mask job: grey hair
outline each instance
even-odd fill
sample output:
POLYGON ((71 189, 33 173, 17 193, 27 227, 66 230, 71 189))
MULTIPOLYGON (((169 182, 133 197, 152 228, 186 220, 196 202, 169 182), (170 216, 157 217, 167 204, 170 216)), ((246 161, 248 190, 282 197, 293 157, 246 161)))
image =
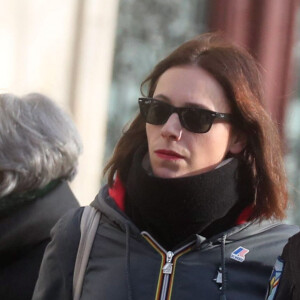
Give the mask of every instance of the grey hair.
POLYGON ((72 180, 77 171, 78 158, 82 151, 82 143, 78 132, 71 118, 51 100, 42 94, 34 93, 20 98, 12 94, 0 94, 0 198, 9 194, 18 194, 37 189, 42 188, 55 179, 60 179, 72 180))

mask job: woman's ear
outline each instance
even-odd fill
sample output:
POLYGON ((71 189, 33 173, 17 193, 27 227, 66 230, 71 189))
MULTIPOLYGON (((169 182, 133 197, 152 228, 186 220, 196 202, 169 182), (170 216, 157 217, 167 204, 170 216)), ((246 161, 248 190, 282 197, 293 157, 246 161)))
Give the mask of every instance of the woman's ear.
POLYGON ((232 154, 238 154, 243 151, 247 144, 247 139, 246 134, 238 130, 235 130, 232 135, 228 151, 232 154))

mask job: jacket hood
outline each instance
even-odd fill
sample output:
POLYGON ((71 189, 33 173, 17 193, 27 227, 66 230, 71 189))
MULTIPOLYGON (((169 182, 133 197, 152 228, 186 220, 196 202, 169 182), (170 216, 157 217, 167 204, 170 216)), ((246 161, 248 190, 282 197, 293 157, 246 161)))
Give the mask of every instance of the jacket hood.
POLYGON ((107 185, 105 185, 100 191, 93 202, 91 203, 91 207, 92 206, 99 210, 111 221, 119 225, 122 230, 125 231, 127 226, 130 228, 130 231, 133 235, 138 236, 140 235, 140 231, 136 226, 128 217, 118 206, 115 201, 109 194, 109 190, 107 185))
POLYGON ((59 218, 63 216, 69 209, 80 207, 74 195, 70 189, 67 182, 62 182, 54 189, 44 196, 36 199, 22 206, 7 216, 0 219, 0 256, 12 251, 16 253, 26 248, 31 247, 41 242, 50 237, 50 231, 59 218))

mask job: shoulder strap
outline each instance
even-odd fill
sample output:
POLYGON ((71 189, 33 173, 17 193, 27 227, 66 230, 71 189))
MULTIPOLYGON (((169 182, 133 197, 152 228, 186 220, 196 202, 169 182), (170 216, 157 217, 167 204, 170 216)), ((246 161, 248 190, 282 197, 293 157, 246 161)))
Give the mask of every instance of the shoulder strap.
POLYGON ((81 235, 77 253, 75 265, 74 269, 73 284, 73 300, 79 300, 81 293, 83 281, 88 261, 90 253, 93 243, 94 239, 101 215, 100 211, 91 206, 86 206, 83 211, 80 227, 81 235))

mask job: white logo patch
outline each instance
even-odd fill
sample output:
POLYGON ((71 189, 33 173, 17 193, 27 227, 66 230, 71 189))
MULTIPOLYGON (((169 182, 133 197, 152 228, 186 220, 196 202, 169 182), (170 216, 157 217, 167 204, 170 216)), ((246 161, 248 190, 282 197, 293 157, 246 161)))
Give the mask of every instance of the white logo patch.
POLYGON ((235 250, 232 252, 230 257, 235 260, 241 262, 243 262, 245 260, 245 256, 249 251, 249 250, 241 246, 239 247, 235 250))

